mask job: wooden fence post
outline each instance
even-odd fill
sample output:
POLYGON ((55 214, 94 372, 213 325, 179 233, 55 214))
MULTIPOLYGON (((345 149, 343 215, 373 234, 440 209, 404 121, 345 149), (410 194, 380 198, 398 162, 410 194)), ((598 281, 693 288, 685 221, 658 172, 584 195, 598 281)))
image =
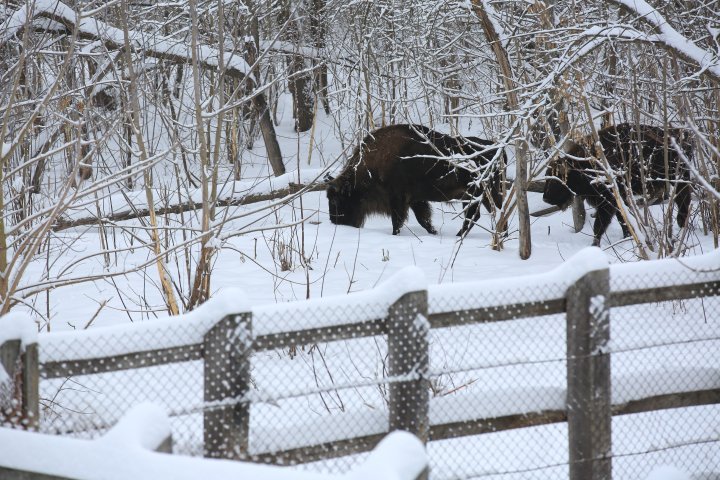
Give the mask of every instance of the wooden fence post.
POLYGON ((389 308, 388 323, 388 370, 391 377, 409 377, 408 380, 392 381, 389 386, 389 430, 404 430, 414 434, 424 443, 428 441, 429 423, 428 415, 429 407, 429 381, 427 377, 429 366, 429 348, 428 337, 430 325, 427 319, 427 291, 418 291, 405 294, 389 308))
POLYGON ((28 429, 36 430, 39 425, 39 352, 38 343, 33 343, 25 346, 25 350, 21 353, 22 375, 22 412, 28 429))
POLYGON ((204 457, 239 459, 248 451, 249 429, 249 403, 243 399, 250 386, 250 359, 252 348, 251 312, 226 316, 206 333, 203 344, 204 364, 204 457))
POLYGON ((38 343, 32 343, 22 348, 22 341, 18 339, 12 339, 4 342, 0 347, 0 361, 12 382, 11 400, 14 404, 10 407, 15 413, 9 412, 11 423, 16 423, 27 429, 37 430, 39 419, 39 374, 38 343))
POLYGON ((610 336, 609 293, 609 269, 588 272, 567 290, 567 399, 570 473, 569 480, 612 480, 611 446, 611 368, 608 344, 610 336))
POLYGON ((15 414, 19 417, 12 419, 25 428, 33 430, 37 429, 40 418, 40 391, 39 387, 40 379, 38 368, 38 343, 31 343, 23 349, 21 340, 8 340, 0 346, 0 361, 11 380, 13 385, 12 398, 15 414))

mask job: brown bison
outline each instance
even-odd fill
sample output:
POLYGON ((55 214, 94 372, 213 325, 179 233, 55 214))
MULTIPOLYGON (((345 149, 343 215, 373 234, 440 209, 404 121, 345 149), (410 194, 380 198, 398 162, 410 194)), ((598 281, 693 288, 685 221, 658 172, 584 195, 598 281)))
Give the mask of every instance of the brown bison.
MULTIPOLYGON (((674 138, 689 159, 692 155, 692 148, 686 131, 673 128, 667 130, 649 125, 624 124, 604 128, 598 132, 601 146, 610 166, 620 197, 626 202, 629 185, 631 193, 647 195, 647 200, 669 196, 668 185, 674 190, 674 200, 678 207, 677 222, 682 228, 687 222, 691 197, 688 168, 671 145, 667 150, 667 170, 665 162, 665 135, 670 146, 670 138, 674 138)), ((580 144, 571 143, 564 153, 548 167, 543 199, 547 203, 565 208, 570 203, 573 194, 580 196, 596 209, 596 216, 593 228, 594 238, 593 245, 598 246, 613 217, 616 216, 626 237, 631 235, 619 211, 604 169, 593 156, 592 136, 588 136, 580 144)))
MULTIPOLYGON (((327 194, 330 220, 335 224, 361 227, 369 215, 376 214, 391 216, 394 236, 399 233, 408 216, 408 210, 412 209, 420 225, 431 234, 437 233, 431 222, 431 208, 429 202, 443 202, 453 200, 463 200, 465 207, 465 219, 458 235, 466 234, 480 216, 479 201, 492 213, 493 204, 499 208, 502 204, 500 162, 489 163, 499 149, 491 142, 474 137, 452 137, 419 125, 395 125, 377 129, 365 137, 337 178, 328 177, 327 194), (470 165, 460 166, 463 160, 471 160, 470 165)), ((500 161, 504 163, 505 155, 501 152, 500 161)))

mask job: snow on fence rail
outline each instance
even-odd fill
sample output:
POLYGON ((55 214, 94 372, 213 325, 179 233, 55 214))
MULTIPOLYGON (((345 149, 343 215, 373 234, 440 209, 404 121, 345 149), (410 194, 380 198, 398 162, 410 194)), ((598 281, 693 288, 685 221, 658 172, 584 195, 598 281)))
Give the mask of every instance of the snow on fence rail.
POLYGON ((0 477, 5 480, 93 480, 101 478, 108 480, 158 480, 162 479, 183 480, 211 479, 216 480, 234 480, 245 478, 264 480, 358 480, 370 478, 378 480, 416 480, 427 467, 427 457, 422 444, 417 438, 404 432, 394 432, 384 438, 362 465, 345 475, 331 475, 246 463, 165 455, 172 449, 172 435, 168 417, 157 405, 140 403, 127 413, 116 425, 100 438, 92 441, 34 433, 13 429, 0 429, 0 477))
MULTIPOLYGON (((561 422, 568 423, 570 440, 569 464, 572 478, 610 478, 610 416, 663 409, 720 403, 720 380, 715 369, 695 368, 695 380, 653 389, 632 389, 653 376, 652 371, 633 376, 610 375, 610 355, 623 352, 609 340, 610 308, 664 301, 711 297, 720 294, 720 255, 717 251, 698 257, 609 266, 603 253, 594 247, 578 254, 562 266, 546 274, 486 282, 427 286, 420 271, 413 268, 404 270, 375 289, 344 296, 252 308, 237 291, 218 296, 188 315, 139 325, 111 327, 82 332, 41 334, 34 340, 4 342, 0 356, 12 379, 20 371, 24 379, 15 395, 21 405, 18 421, 34 428, 37 422, 37 381, 137 369, 180 362, 202 361, 204 398, 196 410, 203 414, 204 455, 274 462, 307 462, 371 450, 388 430, 401 429, 411 431, 426 442, 561 422), (329 421, 318 435, 304 435, 301 421, 291 433, 281 428, 271 434, 273 442, 251 441, 251 403, 303 395, 309 390, 288 391, 276 396, 252 389, 251 358, 263 352, 348 339, 381 336, 387 338, 388 365, 385 377, 365 380, 365 386, 388 386, 387 412, 375 409, 353 413, 363 421, 363 428, 337 429, 329 421), (429 397, 427 380, 443 374, 430 366, 428 332, 563 313, 567 315, 567 386, 496 388, 480 397, 467 397, 461 410, 446 407, 461 402, 454 396, 429 397), (611 383, 627 386, 611 396, 611 383), (499 407, 488 408, 487 398, 494 396, 499 407)), ((338 382, 331 389, 362 387, 357 381, 338 382)), ((319 385, 316 392, 331 390, 319 385)))

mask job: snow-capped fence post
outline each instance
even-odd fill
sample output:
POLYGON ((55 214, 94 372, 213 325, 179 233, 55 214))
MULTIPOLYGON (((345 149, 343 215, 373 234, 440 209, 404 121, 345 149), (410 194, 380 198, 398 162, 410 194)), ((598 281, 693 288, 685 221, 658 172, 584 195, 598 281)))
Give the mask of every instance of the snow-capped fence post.
POLYGON ((243 400, 250 384, 250 358, 252 347, 251 312, 228 315, 214 325, 205 335, 203 344, 204 360, 204 398, 205 404, 203 421, 204 445, 204 457, 239 459, 247 452, 249 433, 249 403, 243 400))
POLYGON ((389 376, 394 379, 389 383, 389 430, 402 430, 414 433, 422 442, 427 442, 429 429, 429 387, 428 383, 429 355, 428 337, 430 326, 428 320, 428 297, 427 290, 405 293, 389 308, 387 325, 388 333, 388 364, 389 376))
POLYGON ((8 395, 9 405, 0 405, 0 416, 9 415, 9 420, 27 429, 36 429, 39 421, 39 363, 36 324, 24 316, 7 316, 0 320, 0 327, 7 328, 6 332, 0 331, 0 337, 4 340, 0 346, 0 368, 4 368, 9 380, 7 387, 12 390, 6 392, 2 392, 4 385, 0 384, 0 400, 3 394, 8 395), (6 407, 10 407, 10 412, 2 412, 6 407))
POLYGON ((612 476, 611 447, 611 368, 608 344, 610 339, 609 268, 588 272, 567 290, 567 401, 570 480, 610 480, 612 476))

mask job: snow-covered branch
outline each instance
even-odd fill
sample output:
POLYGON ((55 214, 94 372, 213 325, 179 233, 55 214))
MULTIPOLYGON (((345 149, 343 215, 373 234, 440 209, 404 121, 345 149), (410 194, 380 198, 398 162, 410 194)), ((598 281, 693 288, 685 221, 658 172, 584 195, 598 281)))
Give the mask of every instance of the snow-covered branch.
MULTIPOLYGON (((716 80, 720 80, 720 59, 716 53, 705 50, 679 32, 653 7, 643 0, 609 0, 609 2, 632 14, 638 15, 638 19, 652 27, 655 32, 654 34, 642 34, 637 31, 633 33, 634 39, 654 43, 674 52, 686 61, 699 65, 701 69, 700 73, 706 73, 716 80)), ((625 38, 627 32, 617 35, 625 38)))
MULTIPOLYGON (((79 38, 100 42, 108 49, 121 49, 125 47, 123 31, 95 18, 78 16, 72 8, 57 0, 37 0, 29 16, 27 7, 21 7, 6 19, 0 26, 0 45, 5 44, 22 29, 27 22, 40 18, 48 19, 58 23, 71 31, 77 28, 79 38)), ((132 49, 137 52, 142 52, 145 56, 182 64, 191 62, 191 50, 189 44, 185 42, 165 39, 158 39, 149 43, 147 35, 143 31, 129 30, 129 36, 132 49)), ((241 79, 247 76, 251 69, 247 62, 238 54, 225 53, 224 74, 241 79)), ((198 45, 198 62, 202 67, 213 70, 219 70, 219 52, 216 48, 206 45, 198 45)))

